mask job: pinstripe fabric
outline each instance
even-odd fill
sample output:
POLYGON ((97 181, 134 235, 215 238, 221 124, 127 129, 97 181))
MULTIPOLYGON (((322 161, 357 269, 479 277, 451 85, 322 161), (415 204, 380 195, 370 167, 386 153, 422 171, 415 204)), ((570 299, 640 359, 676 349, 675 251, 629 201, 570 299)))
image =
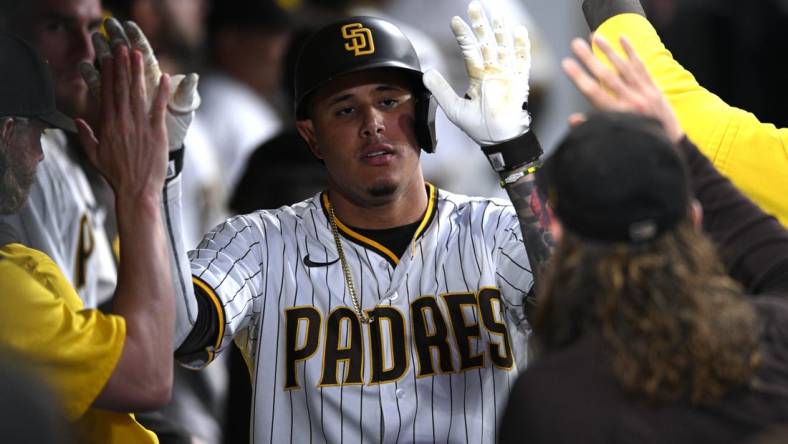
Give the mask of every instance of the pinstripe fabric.
POLYGON ((217 227, 189 254, 192 274, 211 287, 222 302, 226 322, 219 352, 235 340, 251 364, 254 383, 252 433, 254 443, 275 442, 494 442, 510 385, 526 361, 526 339, 529 329, 521 312, 521 299, 533 282, 514 209, 504 201, 465 197, 438 190, 432 199, 434 215, 427 214, 423 231, 396 264, 385 254, 348 234, 342 241, 363 309, 376 310, 377 322, 356 329, 354 316, 342 314, 353 306, 337 261, 333 237, 319 195, 293 206, 236 217, 217 227), (414 343, 416 331, 437 342, 433 348, 414 343), (418 325, 414 325, 413 308, 417 301, 421 308, 418 325), (329 337, 338 338, 331 348, 329 337))

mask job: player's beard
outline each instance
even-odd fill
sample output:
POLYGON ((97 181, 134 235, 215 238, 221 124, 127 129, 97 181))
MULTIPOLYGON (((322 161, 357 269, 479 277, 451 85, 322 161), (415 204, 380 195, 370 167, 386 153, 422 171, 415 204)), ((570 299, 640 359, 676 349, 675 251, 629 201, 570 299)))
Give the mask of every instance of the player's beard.
POLYGON ((9 146, 0 144, 0 214, 12 214, 17 212, 25 202, 27 198, 35 176, 35 168, 28 169, 19 161, 22 160, 8 154, 9 146))
POLYGON ((395 184, 386 183, 382 184, 378 184, 368 188, 367 192, 372 196, 377 198, 391 196, 396 192, 397 188, 395 184))

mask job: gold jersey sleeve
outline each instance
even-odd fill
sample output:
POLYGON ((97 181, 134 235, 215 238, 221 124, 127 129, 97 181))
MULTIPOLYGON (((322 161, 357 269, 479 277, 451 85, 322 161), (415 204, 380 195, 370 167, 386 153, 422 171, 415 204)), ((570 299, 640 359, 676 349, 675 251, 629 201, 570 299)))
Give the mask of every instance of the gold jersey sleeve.
POLYGON ((0 249, 0 344, 26 357, 37 373, 47 382, 61 401, 68 419, 75 424, 84 441, 94 443, 157 442, 155 435, 140 426, 131 415, 90 408, 109 379, 122 353, 126 330, 124 319, 119 316, 105 314, 97 310, 84 309, 81 299, 53 261, 44 253, 19 244, 9 244, 0 249))
MULTIPOLYGON (((712 161, 720 172, 731 179, 744 193, 766 211, 779 219, 784 226, 788 226, 788 200, 785 196, 788 185, 788 128, 778 128, 774 125, 760 122, 755 115, 727 104, 717 96, 702 87, 691 74, 678 63, 662 43, 654 28, 644 16, 628 13, 613 16, 600 25, 596 32, 617 47, 620 36, 625 36, 631 42, 657 84, 664 93, 675 111, 684 131, 712 161)), ((597 54, 603 57, 597 48, 597 54)))

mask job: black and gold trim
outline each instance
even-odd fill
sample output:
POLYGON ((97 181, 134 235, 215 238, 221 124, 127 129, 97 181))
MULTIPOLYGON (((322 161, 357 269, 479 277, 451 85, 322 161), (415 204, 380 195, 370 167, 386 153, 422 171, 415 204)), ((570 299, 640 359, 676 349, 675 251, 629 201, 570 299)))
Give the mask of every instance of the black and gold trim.
MULTIPOLYGON (((400 258, 390 249, 376 241, 354 230, 346 225, 337 217, 335 221, 341 235, 347 239, 361 246, 372 250, 384 257, 394 266, 398 265, 400 258)), ((428 203, 425 213, 418 227, 415 232, 413 239, 416 240, 426 231, 435 216, 437 207, 437 187, 430 183, 427 183, 428 203)), ((321 195, 322 208, 326 217, 329 218, 328 208, 330 204, 327 192, 323 192, 321 195)))
POLYGON ((207 349, 208 357, 206 363, 211 362, 214 358, 216 353, 220 347, 224 336, 226 317, 222 303, 211 286, 197 276, 191 276, 196 294, 198 291, 201 295, 194 295, 197 297, 203 297, 211 302, 211 307, 214 308, 217 318, 216 323, 217 331, 215 339, 211 348, 207 349))

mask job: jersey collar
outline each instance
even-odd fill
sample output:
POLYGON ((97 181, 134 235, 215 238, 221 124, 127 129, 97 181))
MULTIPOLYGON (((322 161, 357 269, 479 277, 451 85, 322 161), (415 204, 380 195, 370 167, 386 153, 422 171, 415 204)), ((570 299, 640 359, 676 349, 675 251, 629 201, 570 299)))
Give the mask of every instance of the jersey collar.
MULTIPOLYGON (((359 233, 346 225, 338 218, 336 218, 336 223, 341 235, 347 239, 365 248, 371 249, 387 259, 394 266, 398 265, 400 259, 395 253, 381 244, 359 233)), ((413 241, 419 239, 429 226, 435 215, 437 206, 437 187, 430 183, 426 183, 428 195, 428 203, 427 208, 417 229, 414 235, 413 241)), ((328 196, 326 192, 322 192, 320 198, 321 202, 321 206, 326 217, 328 220, 328 196)))

